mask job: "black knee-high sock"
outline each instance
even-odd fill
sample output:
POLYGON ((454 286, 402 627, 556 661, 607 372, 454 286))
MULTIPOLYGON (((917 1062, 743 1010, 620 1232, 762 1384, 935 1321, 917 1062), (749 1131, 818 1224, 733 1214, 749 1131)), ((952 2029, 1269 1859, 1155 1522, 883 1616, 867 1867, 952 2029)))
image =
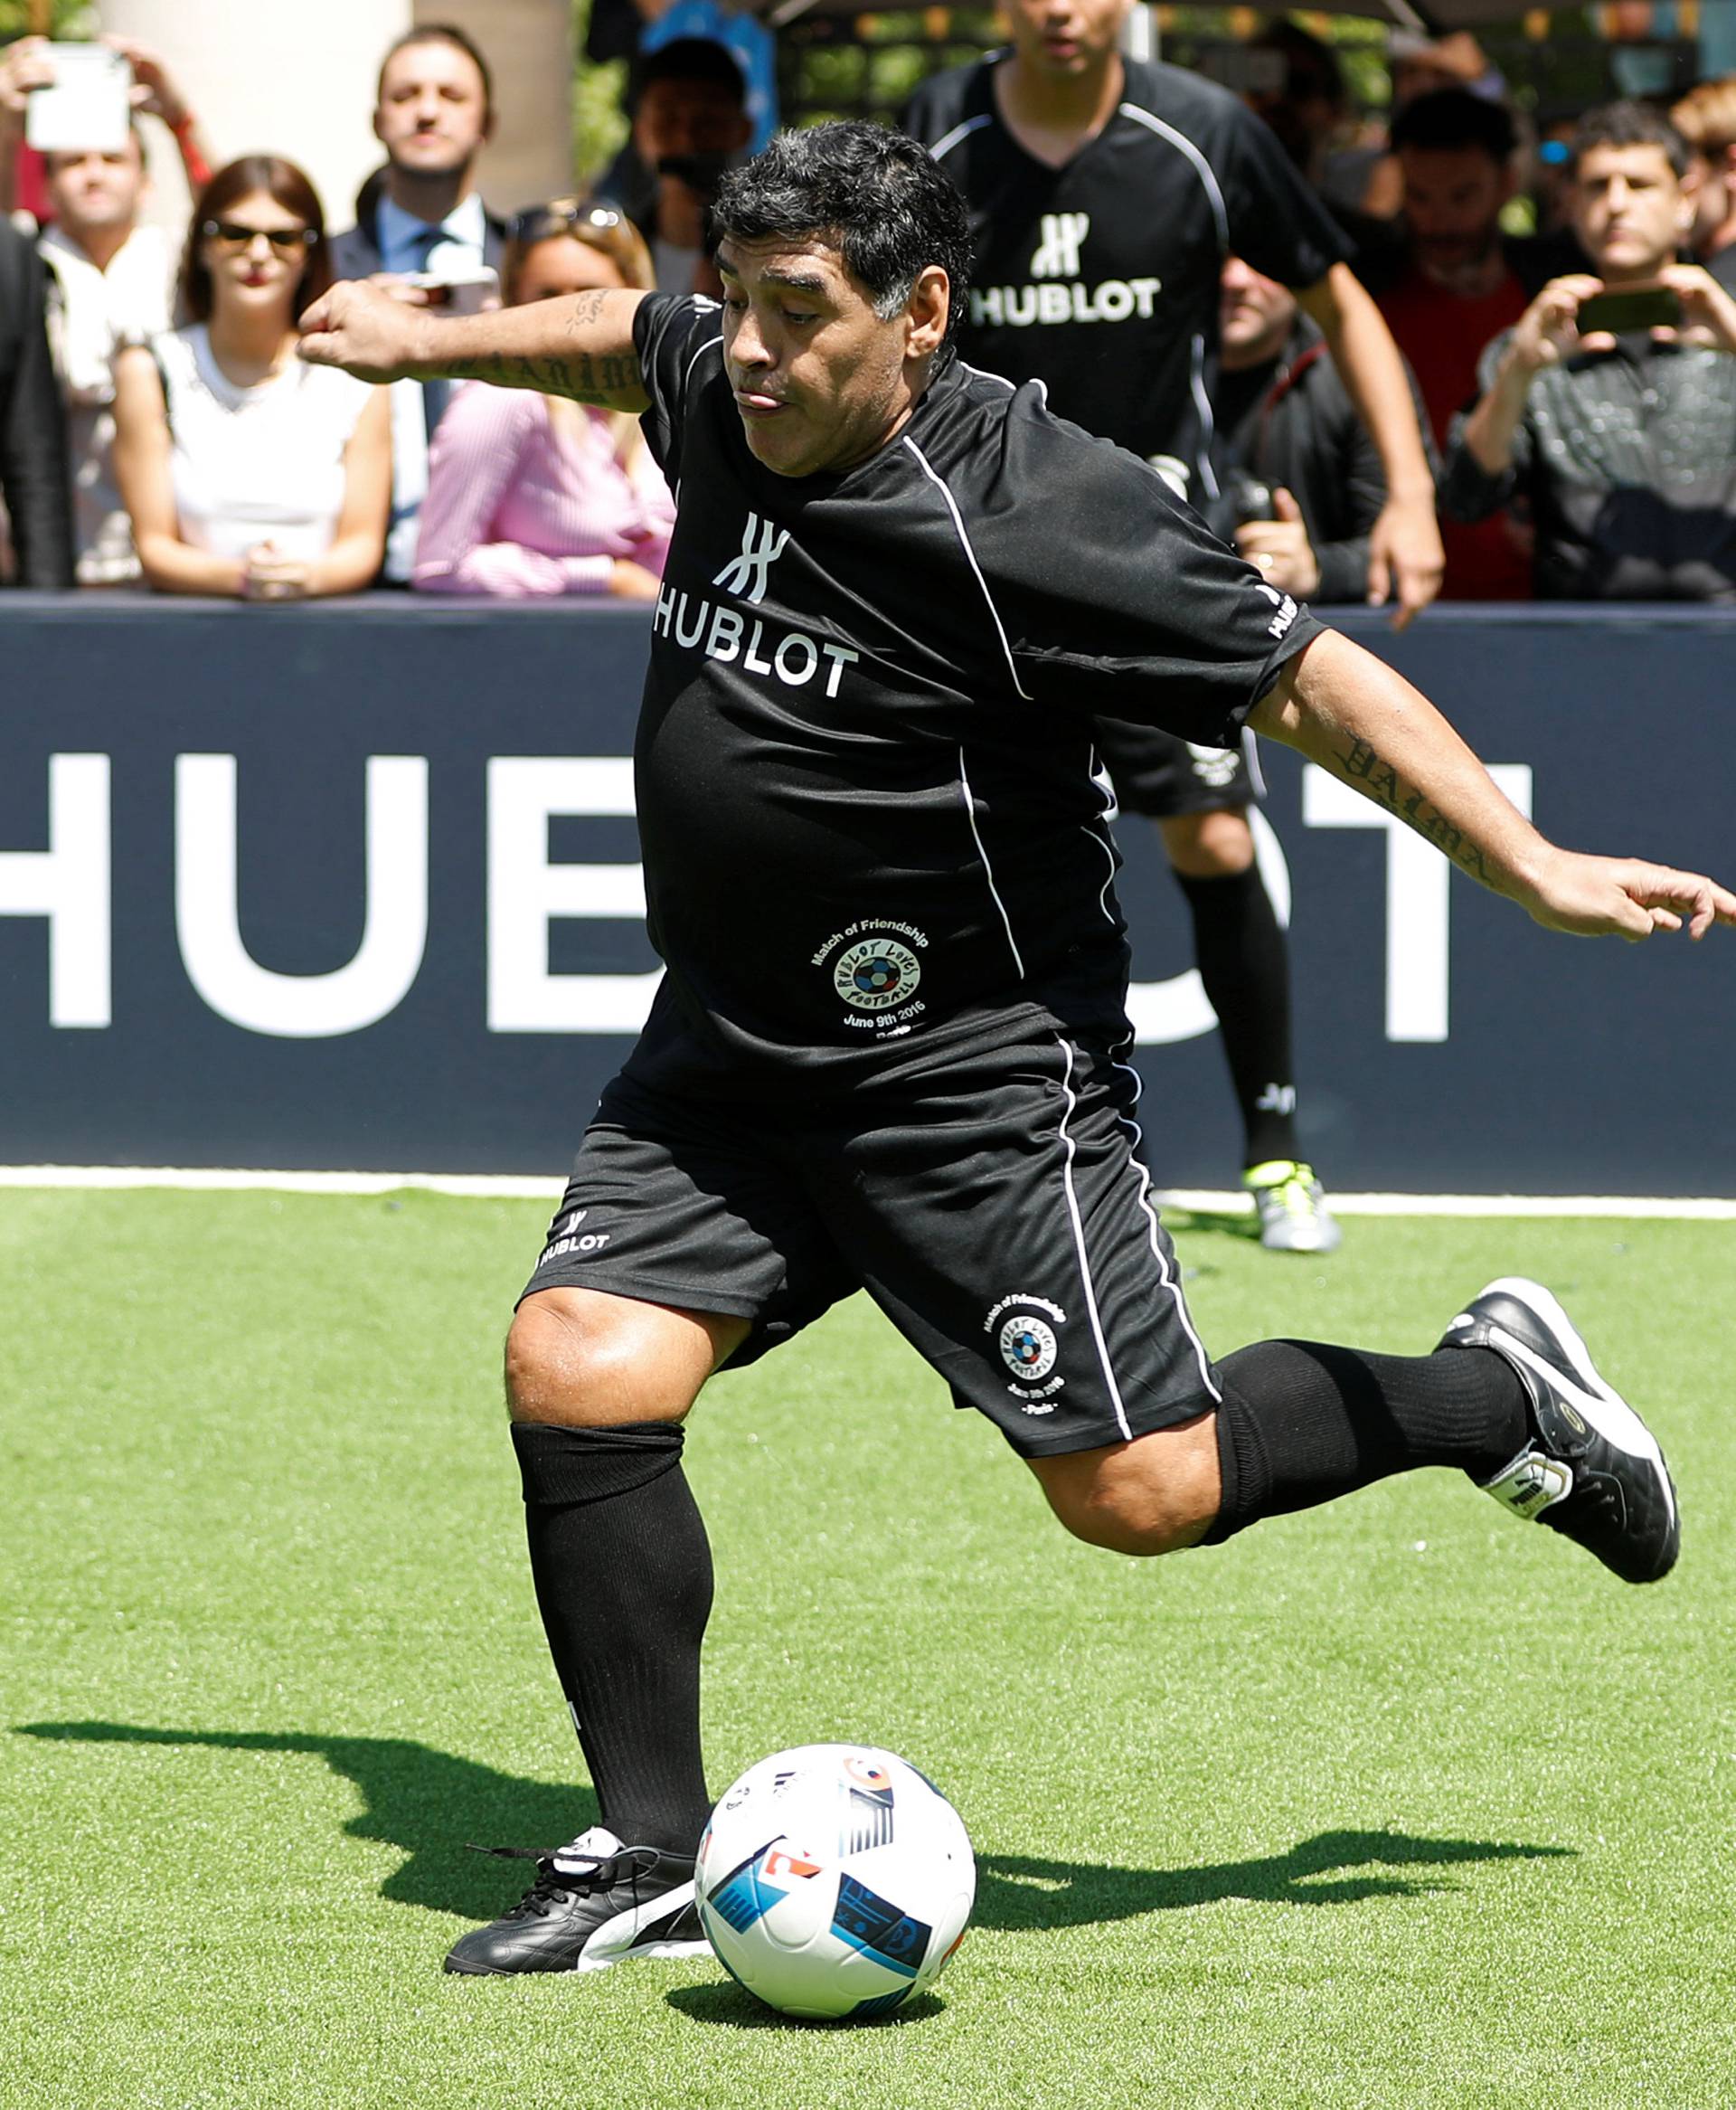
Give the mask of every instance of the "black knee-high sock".
POLYGON ((1477 1480, 1490 1479, 1523 1450, 1530 1435, 1526 1396, 1514 1368, 1492 1349, 1445 1348, 1425 1358, 1400 1358, 1294 1340, 1272 1340, 1239 1349, 1217 1366, 1224 1394, 1216 1419, 1222 1490, 1220 1512, 1206 1539, 1215 1543, 1263 1517, 1310 1508, 1392 1474, 1424 1465, 1459 1466, 1477 1480))
POLYGON ((699 1724, 700 1653, 712 1594, 712 1560, 704 1526, 681 1467, 683 1431, 665 1423, 589 1429, 514 1424, 512 1433, 522 1472, 531 1563, 538 1603, 560 1681, 571 1705, 606 1825, 625 1841, 693 1854, 710 1812, 702 1762, 699 1724))
POLYGON ((1223 1047, 1246 1133, 1246 1164, 1297 1157, 1294 1116, 1295 1097, 1288 943, 1260 873, 1253 866, 1240 875, 1206 878, 1175 875, 1192 913, 1196 963, 1208 998, 1221 1023, 1223 1047))

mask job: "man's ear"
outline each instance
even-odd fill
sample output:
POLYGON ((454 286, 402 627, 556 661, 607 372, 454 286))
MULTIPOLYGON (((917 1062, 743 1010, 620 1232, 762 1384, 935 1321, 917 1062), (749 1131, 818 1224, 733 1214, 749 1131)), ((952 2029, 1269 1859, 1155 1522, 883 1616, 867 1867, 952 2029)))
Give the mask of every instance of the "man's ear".
POLYGON ((373 136, 382 145, 385 144, 381 124, 381 108, 376 104, 371 119, 371 128, 373 136))
POLYGON ((919 359, 932 356, 945 340, 950 311, 951 288, 948 273, 939 265, 925 267, 914 282, 907 307, 906 357, 919 359))

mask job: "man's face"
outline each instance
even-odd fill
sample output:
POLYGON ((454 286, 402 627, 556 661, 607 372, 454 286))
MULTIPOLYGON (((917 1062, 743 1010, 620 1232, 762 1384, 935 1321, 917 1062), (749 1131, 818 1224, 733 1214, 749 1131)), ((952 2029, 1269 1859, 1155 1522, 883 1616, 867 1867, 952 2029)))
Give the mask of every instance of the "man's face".
POLYGON ((634 141, 642 159, 654 169, 662 159, 672 156, 728 156, 745 146, 752 129, 740 98, 725 85, 717 81, 667 79, 650 81, 640 93, 634 118, 634 141))
POLYGON ((1670 260, 1692 223, 1694 206, 1660 145, 1591 147, 1581 154, 1572 184, 1573 222, 1580 240, 1601 277, 1643 280, 1670 260))
POLYGON ((55 219, 72 239, 130 228, 137 221, 145 179, 137 138, 129 134, 126 147, 113 153, 90 150, 57 152, 48 156, 45 175, 55 219))
POLYGON ((1403 215, 1414 254, 1425 264, 1443 272, 1477 264, 1488 256, 1499 239, 1499 213, 1512 186, 1506 171, 1479 147, 1427 148, 1405 147, 1398 155, 1403 183, 1403 215))
POLYGON ((945 275, 925 274, 908 308, 883 321, 830 243, 817 238, 722 241, 716 260, 724 288, 724 350, 726 369, 751 453, 776 474, 793 477, 844 468, 871 453, 891 434, 910 406, 915 379, 907 364, 938 349, 946 319, 945 275))
POLYGON ((1092 71, 1118 49, 1121 31, 1132 0, 1007 0, 1005 10, 1018 62, 1049 78, 1070 79, 1092 71))
POLYGON ((493 128, 480 73, 468 54, 444 41, 409 45, 391 55, 383 71, 373 128, 393 167, 410 175, 449 176, 467 171, 493 128))
POLYGON ((1269 343, 1275 352, 1288 336, 1297 315, 1297 302, 1288 288, 1257 272, 1241 258, 1227 259, 1221 277, 1221 333, 1222 348, 1231 355, 1263 349, 1269 343))

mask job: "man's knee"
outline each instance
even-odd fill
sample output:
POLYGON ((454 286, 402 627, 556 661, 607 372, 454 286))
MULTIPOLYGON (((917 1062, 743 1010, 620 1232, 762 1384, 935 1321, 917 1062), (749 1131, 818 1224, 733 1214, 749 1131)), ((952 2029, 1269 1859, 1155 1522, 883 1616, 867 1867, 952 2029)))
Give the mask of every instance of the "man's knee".
POLYGON ((521 1302, 506 1338, 505 1363, 506 1402, 513 1421, 580 1426, 682 1420, 714 1366, 731 1351, 747 1329, 743 1321, 691 1313, 585 1290, 557 1289, 534 1293, 521 1302))
POLYGON ((1130 1556, 1150 1556, 1197 1545, 1217 1516, 1221 1495, 1215 1414, 1208 1410, 1193 1421, 1101 1449, 1033 1461, 1033 1468, 1056 1516, 1071 1534, 1086 1542, 1130 1556))
POLYGON ((1166 818, 1158 824, 1168 858, 1175 870, 1184 877, 1209 878, 1236 875, 1249 869, 1255 862, 1255 847, 1246 808, 1239 806, 1166 818))

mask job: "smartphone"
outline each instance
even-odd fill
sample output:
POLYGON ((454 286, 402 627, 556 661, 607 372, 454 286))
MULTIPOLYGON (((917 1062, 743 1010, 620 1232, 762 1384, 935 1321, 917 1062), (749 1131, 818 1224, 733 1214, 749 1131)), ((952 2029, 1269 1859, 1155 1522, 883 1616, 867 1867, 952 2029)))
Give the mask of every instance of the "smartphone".
POLYGON ((69 151, 121 152, 126 146, 130 119, 131 64, 122 54, 100 44, 53 43, 43 54, 53 69, 52 82, 30 93, 26 101, 25 131, 27 146, 42 152, 69 151))
POLYGON ((1679 296, 1662 287, 1600 293, 1579 305, 1575 326, 1581 336, 1599 332, 1617 334, 1643 332, 1660 327, 1678 327, 1682 319, 1679 296))
POLYGON ((406 274, 406 282, 425 291, 429 307, 449 316, 475 315, 499 304, 499 278, 493 267, 478 266, 469 270, 406 274))

